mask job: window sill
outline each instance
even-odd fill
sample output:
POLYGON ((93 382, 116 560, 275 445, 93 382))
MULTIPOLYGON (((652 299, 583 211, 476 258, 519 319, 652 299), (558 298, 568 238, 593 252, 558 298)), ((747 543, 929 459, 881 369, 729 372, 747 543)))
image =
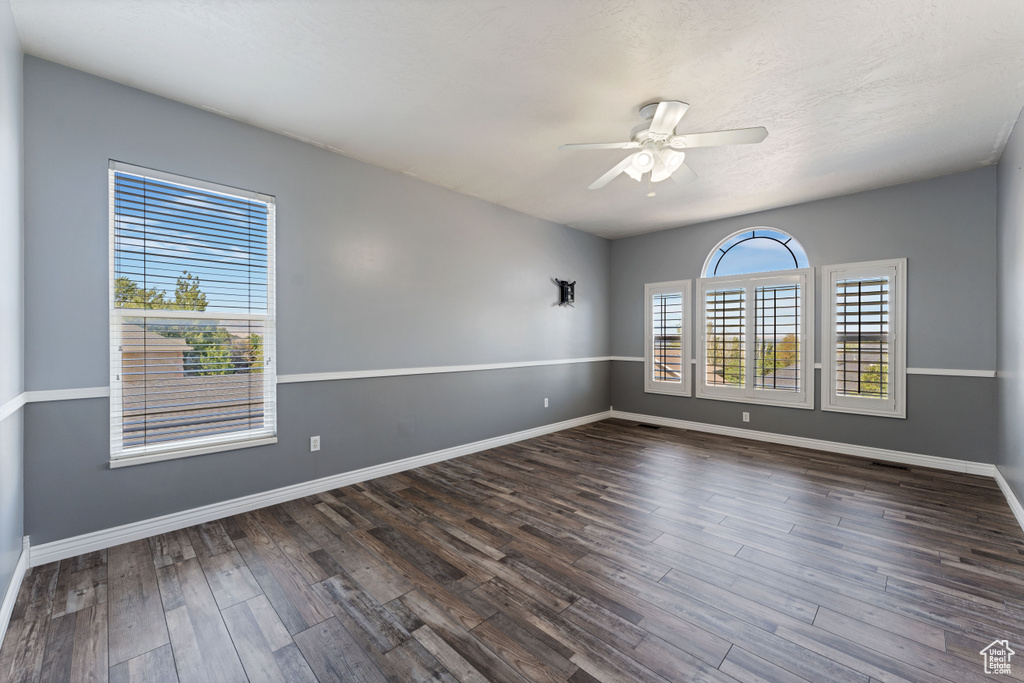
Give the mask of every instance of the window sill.
POLYGON ((876 409, 845 406, 825 403, 821 406, 823 411, 882 417, 901 419, 906 419, 906 415, 905 408, 893 409, 876 409))
POLYGON ((664 389, 655 387, 645 387, 645 393, 663 395, 687 397, 691 397, 691 392, 683 389, 667 388, 664 389))
POLYGON ((240 449, 277 443, 277 436, 227 443, 218 444, 202 447, 131 456, 111 458, 109 467, 113 469, 162 461, 189 457, 206 454, 240 449))
POLYGON ((813 395, 809 401, 798 401, 776 400, 769 398, 761 398, 745 396, 710 395, 706 393, 697 393, 696 397, 700 399, 705 399, 738 403, 752 405, 761 405, 792 408, 810 410, 814 409, 813 395))

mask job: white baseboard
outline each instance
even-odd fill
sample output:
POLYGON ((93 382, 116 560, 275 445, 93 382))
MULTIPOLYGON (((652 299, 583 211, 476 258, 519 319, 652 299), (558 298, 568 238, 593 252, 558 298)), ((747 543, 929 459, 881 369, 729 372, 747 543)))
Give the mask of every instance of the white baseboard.
POLYGON ((47 543, 32 547, 30 559, 33 566, 71 557, 237 514, 430 464, 610 418, 610 410, 555 423, 378 465, 209 505, 47 543))
POLYGON ((996 466, 994 477, 1005 497, 1019 525, 1024 529, 1024 507, 1014 493, 998 468, 996 466))
POLYGON ((903 464, 919 466, 985 476, 995 476, 996 469, 994 465, 859 445, 725 426, 612 410, 611 417, 690 430, 819 450, 903 464))
POLYGON ((20 588, 30 565, 30 548, 29 539, 26 535, 23 540, 23 547, 11 579, 0 604, 0 644, 2 644, 6 634, 20 588))

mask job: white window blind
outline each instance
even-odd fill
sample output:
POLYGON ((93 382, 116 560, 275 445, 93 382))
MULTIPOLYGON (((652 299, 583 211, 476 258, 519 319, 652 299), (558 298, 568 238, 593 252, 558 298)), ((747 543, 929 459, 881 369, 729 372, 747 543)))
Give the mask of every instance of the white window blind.
POLYGON ((700 367, 697 384, 697 397, 813 409, 813 387, 808 378, 813 371, 813 269, 802 269, 769 273, 762 273, 726 278, 706 278, 699 281, 700 297, 704 307, 700 367))
POLYGON ((691 382, 690 343, 690 281, 645 284, 646 343, 645 348, 645 392, 690 396, 691 382))
POLYGON ((274 198, 111 161, 110 176, 111 256, 111 459, 154 459, 163 454, 185 455, 266 443, 276 435, 275 327, 274 322, 274 198))
POLYGON ((830 338, 829 350, 823 359, 823 381, 827 393, 822 409, 905 418, 905 258, 887 261, 824 267, 823 274, 828 278, 829 304, 826 332, 830 338))

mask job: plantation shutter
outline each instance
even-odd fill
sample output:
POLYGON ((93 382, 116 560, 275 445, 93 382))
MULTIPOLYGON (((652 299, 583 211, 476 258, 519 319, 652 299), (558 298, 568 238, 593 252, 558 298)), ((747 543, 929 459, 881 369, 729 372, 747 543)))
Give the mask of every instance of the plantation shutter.
POLYGON ((807 333, 813 329, 813 269, 745 275, 731 278, 707 278, 699 281, 700 295, 704 302, 704 342, 701 349, 704 374, 697 383, 697 397, 813 409, 814 397, 807 377, 813 376, 813 335, 807 333))
POLYGON ((705 295, 706 357, 705 381, 707 385, 730 386, 743 386, 745 382, 746 330, 746 290, 742 288, 710 290, 705 295))
POLYGON ((645 284, 645 369, 644 388, 645 392, 684 396, 689 396, 691 392, 690 329, 691 282, 687 280, 645 284))
POLYGON ((754 388, 796 392, 800 390, 803 381, 800 362, 801 308, 801 284, 788 284, 755 287, 755 361, 754 388))
POLYGON ((111 425, 112 459, 185 451, 205 452, 266 442, 276 434, 275 330, 274 323, 274 198, 111 162, 111 425))
POLYGON ((836 394, 872 398, 889 398, 890 277, 874 277, 864 279, 844 279, 837 281, 835 290, 836 330, 835 344, 836 394))
POLYGON ((666 293, 662 294, 654 294, 652 300, 652 349, 653 364, 652 371, 652 380, 659 382, 681 383, 683 376, 682 341, 682 321, 683 305, 681 293, 666 293))

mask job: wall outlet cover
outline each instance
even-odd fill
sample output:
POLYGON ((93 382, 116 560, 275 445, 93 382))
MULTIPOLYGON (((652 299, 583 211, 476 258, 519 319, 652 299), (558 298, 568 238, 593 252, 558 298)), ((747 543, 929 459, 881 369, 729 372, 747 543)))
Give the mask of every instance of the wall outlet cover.
POLYGON ((310 436, 310 452, 315 452, 320 450, 321 442, 319 435, 315 436, 310 436))

